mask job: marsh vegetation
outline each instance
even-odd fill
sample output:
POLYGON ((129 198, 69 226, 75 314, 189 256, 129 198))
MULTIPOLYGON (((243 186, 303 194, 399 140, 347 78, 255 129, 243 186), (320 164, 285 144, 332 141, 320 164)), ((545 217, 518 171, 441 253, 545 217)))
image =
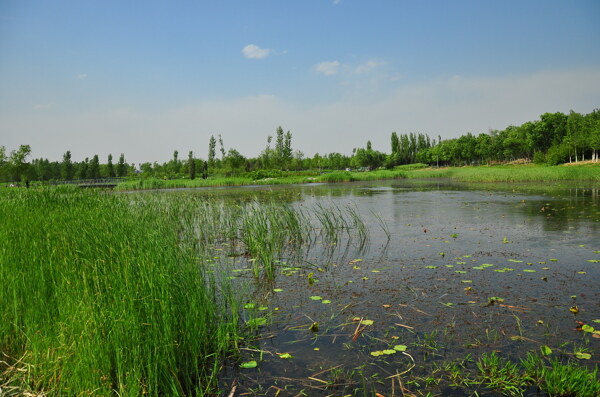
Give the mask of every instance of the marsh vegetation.
POLYGON ((598 288, 600 277, 600 191, 592 185, 460 184, 434 179, 328 184, 117 193, 79 191, 73 188, 3 190, 0 202, 1 278, 0 300, 5 305, 0 326, 1 370, 0 386, 6 395, 32 394, 61 395, 336 395, 525 395, 541 391, 542 395, 597 395, 599 385, 597 369, 600 317, 598 288))

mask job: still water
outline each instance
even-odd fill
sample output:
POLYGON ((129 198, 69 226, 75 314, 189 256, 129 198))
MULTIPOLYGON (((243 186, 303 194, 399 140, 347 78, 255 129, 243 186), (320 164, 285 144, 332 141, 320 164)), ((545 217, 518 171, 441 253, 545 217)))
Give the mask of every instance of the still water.
MULTIPOLYGON (((351 237, 307 247, 303 259, 281 258, 281 271, 273 282, 257 282, 249 276, 236 275, 248 285, 248 301, 262 307, 269 322, 257 332, 257 339, 246 347, 244 360, 257 360, 258 368, 227 371, 223 384, 237 380, 238 393, 269 395, 373 395, 375 391, 390 396, 393 375, 405 372, 406 390, 414 393, 429 390, 446 395, 463 393, 443 384, 429 384, 424 380, 446 362, 493 352, 512 360, 522 358, 528 351, 539 352, 541 346, 549 346, 557 357, 574 358, 577 352, 591 353, 592 358, 581 363, 592 366, 600 359, 600 340, 580 330, 582 323, 600 327, 600 282, 600 187, 564 184, 551 186, 532 185, 460 184, 444 181, 383 181, 366 183, 201 190, 192 194, 285 201, 305 212, 314 207, 355 208, 365 220, 369 233, 365 244, 351 237)), ((397 384, 395 394, 401 395, 397 384)))

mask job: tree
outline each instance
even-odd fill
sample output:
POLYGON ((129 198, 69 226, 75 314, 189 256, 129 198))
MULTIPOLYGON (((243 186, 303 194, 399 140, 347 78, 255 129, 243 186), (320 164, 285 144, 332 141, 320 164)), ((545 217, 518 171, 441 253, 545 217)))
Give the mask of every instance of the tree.
POLYGON ((289 164, 292 159, 293 152, 292 147, 291 140, 292 142, 292 135, 290 131, 288 130, 284 138, 283 158, 283 162, 285 166, 285 167, 289 169, 289 164))
POLYGON ((118 177, 123 177, 127 176, 127 165, 125 161, 125 158, 123 153, 121 153, 117 167, 116 172, 118 177))
POLYGON ((222 160, 224 160, 226 155, 226 154, 224 146, 223 141, 221 134, 219 134, 218 137, 219 137, 220 151, 222 156, 222 160))
POLYGON ((172 175, 176 175, 180 172, 181 168, 181 164, 178 158, 178 152, 176 149, 173 154, 173 158, 170 162, 168 168, 168 172, 172 175))
POLYGON ((216 141, 213 135, 212 134, 209 140, 208 159, 208 165, 211 169, 215 166, 216 146, 216 141))
POLYGON ((108 155, 107 168, 107 173, 109 178, 112 178, 116 176, 114 167, 112 161, 113 158, 111 153, 108 155))
POLYGON ((90 179, 99 179, 100 177, 100 168, 99 159, 98 155, 94 155, 94 156, 89 164, 87 177, 90 179))
POLYGON ((20 145, 19 149, 11 152, 9 159, 9 171, 12 182, 13 181, 23 180, 27 178, 27 170, 30 164, 26 163, 26 158, 30 155, 31 151, 30 145, 20 145))
POLYGON ((88 176, 89 160, 90 159, 86 157, 84 161, 79 164, 78 171, 78 178, 81 179, 86 179, 88 176))
POLYGON ((600 109, 596 109, 584 117, 588 125, 589 137, 589 145, 592 150, 592 161, 598 161, 600 154, 600 109))
POLYGON ((75 170, 71 158, 71 153, 72 152, 68 151, 63 155, 63 160, 61 164, 61 175, 62 179, 68 180, 72 180, 74 175, 75 170))
POLYGON ((188 166, 189 176, 190 180, 194 180, 196 176, 196 163, 194 158, 193 157, 193 152, 189 150, 188 159, 188 166))
POLYGON ((247 159, 242 155, 235 149, 230 149, 224 161, 224 165, 226 170, 226 174, 231 175, 236 173, 242 170, 244 165, 247 159))
MULTIPOLYGON (((585 139, 585 124, 582 115, 578 113, 571 110, 566 123, 567 129, 567 133, 564 139, 564 141, 570 146, 572 154, 573 152, 575 157, 575 162, 578 162, 578 149, 580 149, 583 144, 583 140, 585 139)), ((571 162, 571 154, 569 156, 569 162, 571 162)))

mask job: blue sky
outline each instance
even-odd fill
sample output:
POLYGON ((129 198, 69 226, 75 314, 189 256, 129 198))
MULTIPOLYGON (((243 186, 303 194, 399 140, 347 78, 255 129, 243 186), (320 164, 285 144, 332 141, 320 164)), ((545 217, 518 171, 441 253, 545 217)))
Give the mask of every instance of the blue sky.
POLYGON ((67 149, 72 151, 75 161, 98 154, 102 159, 125 152, 128 162, 167 161, 175 149, 184 155, 192 149, 198 157, 206 157, 209 135, 222 134, 226 148, 234 148, 247 156, 257 156, 279 124, 293 133, 293 146, 309 156, 336 151, 347 154, 371 140, 375 149, 389 152, 390 133, 420 132, 451 139, 467 132, 481 133, 538 118, 541 113, 574 110, 587 113, 600 105, 600 1, 360 1, 356 0, 236 1, 54 1, 0 0, 0 143, 10 151, 25 143, 32 146, 33 156, 59 160, 67 149))

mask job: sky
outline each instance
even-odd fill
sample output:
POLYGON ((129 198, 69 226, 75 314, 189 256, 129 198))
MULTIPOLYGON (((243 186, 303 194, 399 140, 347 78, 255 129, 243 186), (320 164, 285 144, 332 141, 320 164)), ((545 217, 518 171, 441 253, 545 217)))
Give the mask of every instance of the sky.
POLYGON ((233 148, 249 158, 259 155, 278 126, 292 133, 292 146, 307 156, 335 152, 347 154, 371 141, 374 149, 390 153, 390 133, 421 133, 448 140, 469 132, 479 134, 538 119, 544 112, 588 112, 600 107, 600 1, 530 0, 423 1, 383 0, 242 0, 234 1, 0 0, 0 144, 9 152, 24 144, 32 145, 32 157, 59 161, 68 149, 76 162, 97 154, 104 163, 109 153, 116 159, 123 152, 128 163, 165 162, 178 150, 180 159, 192 151, 197 158, 207 158, 209 137, 221 134, 226 150, 233 148))

